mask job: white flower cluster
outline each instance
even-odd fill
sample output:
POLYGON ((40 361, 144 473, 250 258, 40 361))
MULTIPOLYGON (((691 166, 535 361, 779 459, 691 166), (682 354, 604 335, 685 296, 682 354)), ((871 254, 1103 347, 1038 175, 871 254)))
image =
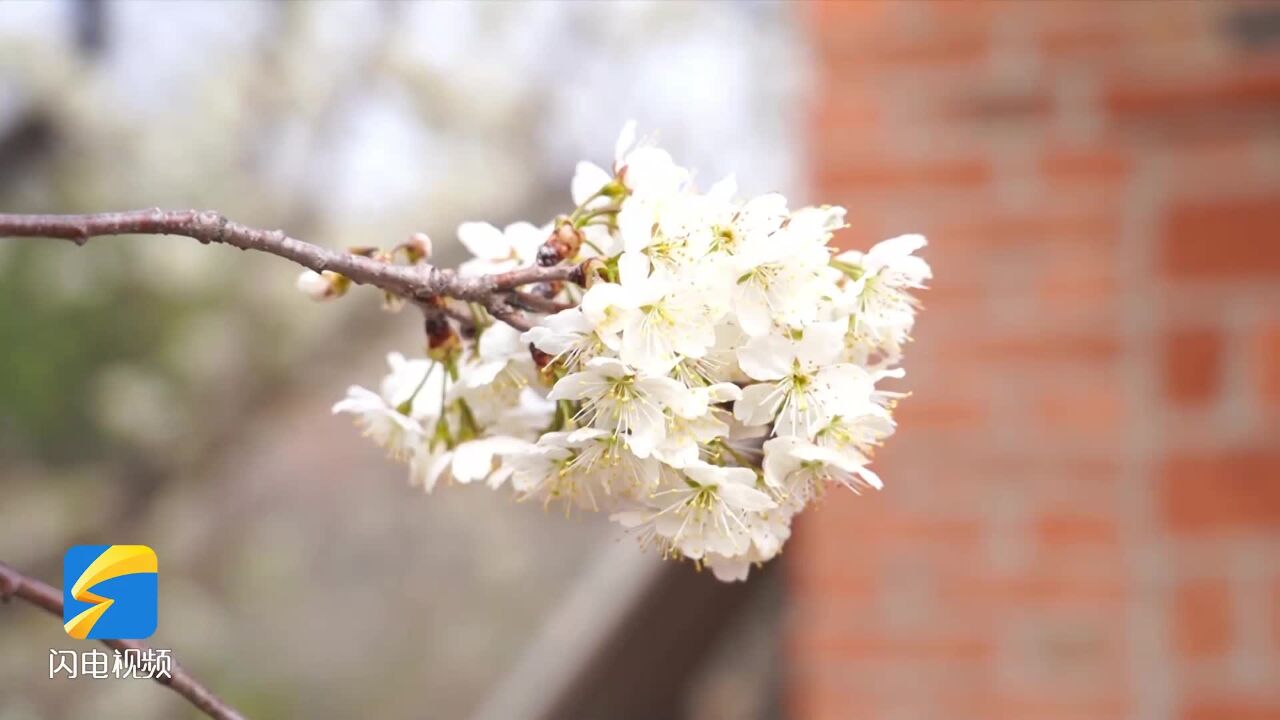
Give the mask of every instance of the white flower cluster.
POLYGON ((833 253, 828 241, 845 224, 842 207, 790 208, 777 193, 739 201, 733 177, 700 192, 665 150, 635 142, 631 124, 620 138, 612 171, 581 162, 571 185, 575 211, 542 228, 520 222, 502 230, 483 223, 463 223, 458 237, 475 257, 459 268, 463 275, 483 275, 546 262, 595 260, 585 289, 569 284, 540 286, 541 298, 566 308, 540 318, 523 334, 498 320, 481 325, 475 344, 418 361, 391 354, 391 370, 378 393, 355 386, 333 410, 356 414, 368 434, 394 457, 408 461, 412 479, 430 490, 444 477, 462 484, 482 480, 495 488, 509 482, 520 496, 609 514, 664 552, 708 565, 721 580, 744 579, 751 564, 772 559, 789 536, 791 519, 832 482, 855 490, 882 485, 868 466, 873 449, 896 428, 890 413, 900 393, 877 389, 880 379, 903 377, 897 366, 918 306, 910 292, 924 286, 931 269, 913 253, 925 245, 924 237, 908 235, 884 241, 867 252, 833 253))

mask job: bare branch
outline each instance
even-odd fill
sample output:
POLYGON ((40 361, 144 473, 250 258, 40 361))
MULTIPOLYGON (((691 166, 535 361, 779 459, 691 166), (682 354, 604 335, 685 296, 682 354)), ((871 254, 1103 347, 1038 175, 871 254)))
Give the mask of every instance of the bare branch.
POLYGON ((485 309, 495 318, 521 331, 526 331, 534 326, 525 314, 507 304, 505 300, 494 296, 490 301, 485 304, 485 309))
POLYGON ((572 304, 543 297, 534 293, 512 290, 508 296, 508 302, 515 306, 535 312, 553 314, 574 307, 572 304))
POLYGON ((582 284, 584 272, 580 266, 560 265, 548 267, 534 266, 486 276, 464 278, 452 271, 423 264, 412 266, 396 265, 360 255, 328 249, 289 236, 281 230, 266 230, 249 227, 230 220, 218 212, 192 210, 168 211, 157 209, 77 215, 30 215, 0 214, 0 236, 58 238, 71 240, 81 245, 95 237, 130 234, 177 235, 189 237, 204 243, 220 243, 279 256, 317 272, 331 271, 344 276, 356 283, 371 285, 400 296, 412 299, 447 297, 486 304, 496 293, 539 282, 569 281, 582 284))
MULTIPOLYGON (((221 700, 174 661, 167 677, 154 676, 155 681, 168 687, 183 697, 206 715, 217 720, 244 720, 244 716, 221 700)), ((17 597, 41 608, 58 617, 63 616, 63 606, 61 592, 47 584, 24 575, 4 563, 0 563, 0 600, 8 601, 11 597, 17 597)), ((116 640, 103 640, 104 645, 117 650, 148 650, 147 645, 136 641, 116 640)))
POLYGON ((560 281, 568 281, 580 285, 585 284, 585 275, 584 264, 578 265, 557 265, 548 267, 538 266, 527 267, 489 276, 483 278, 492 290, 510 290, 526 285, 538 283, 560 281))

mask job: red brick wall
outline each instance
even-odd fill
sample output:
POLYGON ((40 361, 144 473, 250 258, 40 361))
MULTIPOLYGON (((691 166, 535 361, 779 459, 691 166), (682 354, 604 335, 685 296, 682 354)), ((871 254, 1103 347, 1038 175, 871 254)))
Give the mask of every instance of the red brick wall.
POLYGON ((820 73, 810 136, 814 196, 851 209, 846 243, 862 245, 909 230, 928 233, 936 280, 905 363, 913 396, 900 406, 900 430, 877 459, 887 489, 859 497, 831 492, 823 507, 801 518, 789 557, 787 710, 792 718, 1183 718, 1187 720, 1280 718, 1280 5, 1179 2, 916 3, 871 1, 805 7, 820 73))

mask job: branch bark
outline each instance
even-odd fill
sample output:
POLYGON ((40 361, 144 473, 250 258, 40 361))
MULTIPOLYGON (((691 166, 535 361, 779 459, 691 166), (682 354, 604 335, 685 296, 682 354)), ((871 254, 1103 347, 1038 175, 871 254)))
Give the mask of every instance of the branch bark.
POLYGON ((575 265, 535 266, 492 275, 463 278, 453 271, 424 264, 409 266, 391 264, 360 255, 332 250, 288 236, 284 231, 254 228, 232 221, 217 211, 167 210, 155 209, 73 215, 34 215, 0 214, 0 236, 68 239, 80 245, 95 237, 131 234, 186 236, 204 243, 218 243, 275 255, 317 272, 336 272, 359 284, 367 284, 409 299, 444 297, 488 304, 496 294, 534 283, 566 281, 584 283, 584 268, 575 265))
MULTIPOLYGON (((170 677, 154 677, 155 681, 172 689, 209 717, 218 720, 245 720, 244 716, 221 700, 174 661, 170 666, 170 677)), ((60 618, 63 616, 62 593, 46 583, 26 576, 0 561, 0 599, 7 602, 10 598, 17 597, 39 607, 60 618)), ((147 645, 137 641, 115 640, 103 640, 104 645, 117 650, 148 650, 147 645)))

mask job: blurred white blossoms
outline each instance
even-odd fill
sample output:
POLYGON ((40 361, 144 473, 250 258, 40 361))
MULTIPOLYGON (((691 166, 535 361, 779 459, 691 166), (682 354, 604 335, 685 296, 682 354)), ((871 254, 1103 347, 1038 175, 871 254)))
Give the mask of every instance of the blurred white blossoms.
MULTIPOLYGON (((833 483, 857 491, 882 485, 869 466, 873 449, 895 430, 891 409, 901 394, 876 387, 882 380, 903 377, 898 365, 919 305, 911 293, 931 278, 928 263, 913 254, 926 245, 923 236, 908 235, 833 256, 829 241, 845 223, 842 207, 789 208, 780 194, 738 200, 732 177, 701 193, 666 152, 636 141, 632 124, 620 137, 611 169, 580 162, 571 187, 575 210, 545 226, 464 223, 458 238, 475 255, 459 271, 472 276, 592 259, 584 283, 542 283, 518 300, 528 312, 522 333, 475 306, 460 336, 452 330, 459 313, 428 327, 431 359, 413 360, 390 354, 391 371, 378 393, 354 386, 333 411, 353 414, 369 436, 410 467, 410 478, 430 490, 442 480, 511 485, 521 498, 603 512, 667 554, 707 565, 723 580, 744 579, 751 565, 775 557, 790 534, 791 518, 833 483)), ((299 282, 312 297, 324 297, 329 284, 317 275, 299 282)))

